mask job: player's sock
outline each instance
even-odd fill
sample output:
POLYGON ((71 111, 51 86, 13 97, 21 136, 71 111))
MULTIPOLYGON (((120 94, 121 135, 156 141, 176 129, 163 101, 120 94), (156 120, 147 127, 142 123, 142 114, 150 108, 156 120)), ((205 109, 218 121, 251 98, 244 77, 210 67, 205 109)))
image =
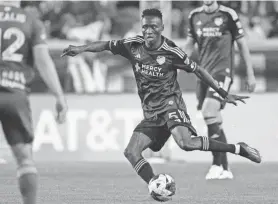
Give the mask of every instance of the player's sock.
MULTIPOLYGON (((209 138, 211 138, 217 141, 221 141, 220 134, 220 127, 219 123, 215 123, 207 125, 208 129, 208 134, 209 138)), ((213 158, 213 163, 211 164, 215 165, 220 166, 221 164, 222 153, 220 152, 212 152, 213 158)))
POLYGON ((143 158, 141 158, 134 166, 134 168, 138 175, 148 184, 150 180, 154 177, 154 174, 152 168, 148 162, 143 158))
MULTIPOLYGON (((224 170, 228 170, 228 164, 227 153, 223 152, 225 153, 221 153, 221 163, 222 165, 224 170)), ((221 128, 220 133, 221 142, 227 143, 227 141, 225 133, 223 129, 224 128, 221 128)))
POLYGON ((196 138, 201 138, 202 143, 201 148, 201 150, 206 151, 224 152, 228 152, 236 154, 240 154, 241 153, 241 149, 240 145, 236 144, 229 144, 217 141, 213 139, 211 139, 205 136, 201 136, 196 138))
POLYGON ((23 203, 26 204, 36 204, 37 190, 37 171, 35 167, 29 166, 23 166, 18 169, 18 178, 20 191, 23 199, 23 203))

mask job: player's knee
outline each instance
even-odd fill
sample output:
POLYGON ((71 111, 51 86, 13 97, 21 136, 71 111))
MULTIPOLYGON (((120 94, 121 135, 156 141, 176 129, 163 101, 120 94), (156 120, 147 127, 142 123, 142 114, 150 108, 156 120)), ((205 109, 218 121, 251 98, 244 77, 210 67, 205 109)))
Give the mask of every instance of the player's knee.
POLYGON ((124 151, 124 155, 127 159, 129 161, 132 163, 138 160, 138 158, 142 157, 141 156, 141 153, 137 152, 136 149, 131 148, 127 147, 124 151))
POLYGON ((17 173, 17 177, 20 177, 27 174, 37 174, 37 169, 33 160, 29 159, 25 159, 23 160, 19 163, 18 164, 17 173))
POLYGON ((220 109, 221 105, 220 101, 217 100, 212 98, 207 98, 204 103, 203 107, 202 108, 202 114, 207 125, 213 124, 216 123, 221 123, 222 121, 221 115, 220 113, 220 109))
POLYGON ((177 145, 182 149, 186 151, 192 151, 191 138, 192 132, 186 127, 178 127, 173 129, 172 133, 175 138, 177 145))

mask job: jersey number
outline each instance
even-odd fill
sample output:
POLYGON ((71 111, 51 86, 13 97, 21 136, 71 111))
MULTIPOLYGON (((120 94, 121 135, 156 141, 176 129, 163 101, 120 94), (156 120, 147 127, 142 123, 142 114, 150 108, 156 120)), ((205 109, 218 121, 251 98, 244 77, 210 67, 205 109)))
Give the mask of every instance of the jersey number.
POLYGON ((1 56, 2 60, 13 61, 17 62, 21 62, 23 58, 23 54, 15 53, 24 45, 25 41, 25 34, 19 29, 15 27, 10 27, 12 28, 9 28, 2 33, 2 29, 0 27, 0 39, 6 40, 10 40, 12 36, 15 36, 16 38, 14 42, 9 45, 6 49, 2 51, 1 40, 0 43, 1 56))

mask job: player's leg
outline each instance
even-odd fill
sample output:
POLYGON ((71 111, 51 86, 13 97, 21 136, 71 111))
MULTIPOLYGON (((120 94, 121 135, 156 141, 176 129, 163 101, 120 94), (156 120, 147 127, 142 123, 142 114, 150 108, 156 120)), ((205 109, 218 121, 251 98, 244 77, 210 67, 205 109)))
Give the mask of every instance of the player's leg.
POLYGON ((247 158, 254 162, 259 163, 261 162, 261 158, 259 153, 256 149, 249 147, 246 143, 230 144, 225 143, 203 136, 197 136, 196 130, 192 127, 189 116, 184 112, 186 111, 178 110, 169 112, 169 119, 167 125, 172 134, 174 139, 179 147, 185 151, 202 150, 200 151, 228 152, 242 156, 247 158), (198 137, 190 137, 193 135, 198 137))
MULTIPOLYGON (((208 135, 209 137, 221 142, 228 143, 222 127, 222 121, 221 110, 224 106, 222 98, 212 89, 210 88, 207 93, 206 98, 204 101, 202 109, 203 116, 208 128, 208 135)), ((228 162, 226 153, 217 152, 213 152, 213 161, 212 166, 209 171, 206 177, 208 179, 216 179, 220 178, 221 174, 225 173, 228 177, 226 178, 232 178, 233 176, 231 172, 228 172, 228 162), (223 171, 222 169, 223 166, 223 171)), ((225 90, 229 91, 231 83, 230 77, 226 77, 225 75, 218 75, 214 77, 225 90)))
POLYGON ((145 149, 149 148, 154 141, 153 140, 152 134, 155 134, 156 128, 152 129, 146 126, 147 121, 143 120, 140 124, 137 125, 124 152, 124 154, 127 159, 131 164, 139 176, 148 184, 151 179, 154 175, 152 168, 148 162, 143 158, 142 153, 145 149))
MULTIPOLYGON (((203 105, 202 110, 203 117, 207 125, 208 133, 208 137, 214 139, 218 141, 225 142, 224 138, 221 137, 221 127, 222 119, 220 111, 221 103, 218 99, 213 98, 213 92, 209 91, 208 96, 205 100, 203 105)), ((212 165, 208 172, 206 176, 206 179, 218 179, 222 173, 223 171, 222 167, 221 166, 221 161, 223 154, 227 154, 226 153, 218 152, 212 152, 213 158, 212 165)))
POLYGON ((20 96, 13 94, 6 94, 6 101, 5 114, 2 120, 2 124, 5 135, 7 141, 10 146, 17 163, 17 176, 19 184, 20 193, 21 193, 24 204, 36 204, 37 184, 37 170, 34 163, 32 155, 32 145, 33 137, 31 119, 31 112, 29 106, 28 99, 24 96, 20 96))
POLYGON ((152 141, 148 136, 141 132, 133 132, 132 136, 124 152, 124 154, 127 159, 133 167, 139 176, 148 184, 151 179, 154 175, 152 168, 148 162, 143 158, 142 153, 145 149, 146 149, 151 145, 152 141))
MULTIPOLYGON (((207 97, 208 89, 209 91, 208 86, 201 81, 198 81, 196 89, 197 96, 198 102, 197 109, 202 111, 203 118, 204 118, 207 123, 206 119, 206 118, 204 115, 204 109, 206 112, 208 107, 206 101, 205 100, 207 97)), ((221 154, 223 153, 217 152, 212 152, 213 159, 212 164, 206 176, 206 179, 214 179, 219 177, 223 171, 222 167, 221 166, 221 154)), ((208 133, 209 138, 210 137, 214 136, 216 140, 219 139, 218 134, 215 134, 216 131, 217 133, 218 127, 218 123, 214 124, 207 125, 208 133)))

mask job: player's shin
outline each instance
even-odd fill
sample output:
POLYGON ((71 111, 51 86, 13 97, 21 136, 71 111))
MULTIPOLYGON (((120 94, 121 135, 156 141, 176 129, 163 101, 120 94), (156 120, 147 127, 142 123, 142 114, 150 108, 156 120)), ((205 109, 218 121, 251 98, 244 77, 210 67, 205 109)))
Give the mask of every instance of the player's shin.
MULTIPOLYGON (((224 170, 228 170, 228 161, 227 154, 225 153, 220 153, 222 154, 221 157, 221 163, 223 167, 224 170)), ((225 133, 222 127, 220 125, 221 130, 220 128, 220 136, 221 142, 227 143, 227 141, 225 133)))
POLYGON ((236 144, 229 144, 225 143, 209 138, 205 136, 199 136, 201 137, 196 137, 201 140, 202 145, 201 146, 201 150, 204 151, 224 152, 229 152, 235 154, 240 154, 240 145, 236 144))
POLYGON ((154 174, 151 166, 143 157, 141 158, 137 161, 133 167, 139 176, 148 184, 150 180, 154 177, 154 174))
MULTIPOLYGON (((207 125, 208 129, 208 137, 213 139, 217 141, 221 141, 220 134, 220 128, 219 123, 212 123, 214 124, 209 124, 207 125)), ((215 165, 220 166, 221 164, 222 153, 220 152, 212 152, 213 156, 213 165, 215 165)), ((205 119, 206 121, 206 118, 205 119)))
POLYGON ((34 204, 36 203, 37 191, 37 170, 32 161, 24 161, 23 163, 19 165, 17 172, 18 182, 19 182, 19 186, 23 201, 23 204, 34 204))

